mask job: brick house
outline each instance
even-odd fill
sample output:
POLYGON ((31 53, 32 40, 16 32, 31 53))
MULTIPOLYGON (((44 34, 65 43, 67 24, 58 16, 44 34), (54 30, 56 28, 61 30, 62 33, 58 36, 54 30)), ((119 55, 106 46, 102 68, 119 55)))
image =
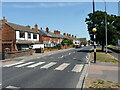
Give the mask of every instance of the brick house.
POLYGON ((50 32, 49 28, 47 27, 45 31, 43 29, 42 31, 42 27, 39 31, 41 36, 41 41, 42 39, 41 43, 42 41, 45 47, 53 47, 57 45, 57 44, 61 44, 62 40, 66 38, 72 40, 74 45, 76 42, 76 41, 78 41, 76 38, 76 36, 69 34, 63 33, 63 35, 59 32, 61 31, 55 30, 54 32, 50 32))
POLYGON ((9 49, 10 51, 14 51, 23 50, 29 49, 30 46, 36 44, 40 44, 40 36, 38 31, 38 27, 37 23, 34 27, 34 28, 31 29, 30 26, 24 26, 12 23, 7 22, 7 21, 4 17, 3 20, 0 20, 0 23, 2 23, 0 26, 1 27, 2 27, 0 31, 0 34, 2 38, 1 42, 2 44, 2 51, 6 51, 4 50, 9 49))
POLYGON ((42 39, 41 43, 42 41, 46 48, 47 47, 53 47, 57 45, 58 44, 60 44, 61 40, 60 35, 59 37, 60 31, 54 31, 54 33, 50 32, 49 28, 47 26, 46 31, 42 30, 42 27, 39 31, 39 32, 41 36, 41 41, 42 39))

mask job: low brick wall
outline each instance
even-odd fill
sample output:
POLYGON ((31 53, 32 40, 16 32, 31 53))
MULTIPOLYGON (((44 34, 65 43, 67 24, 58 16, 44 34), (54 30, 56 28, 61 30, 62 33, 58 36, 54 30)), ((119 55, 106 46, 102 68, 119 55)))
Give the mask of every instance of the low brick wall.
POLYGON ((30 49, 30 50, 19 51, 9 52, 5 52, 4 55, 4 59, 13 58, 24 56, 28 56, 33 54, 34 50, 30 49))

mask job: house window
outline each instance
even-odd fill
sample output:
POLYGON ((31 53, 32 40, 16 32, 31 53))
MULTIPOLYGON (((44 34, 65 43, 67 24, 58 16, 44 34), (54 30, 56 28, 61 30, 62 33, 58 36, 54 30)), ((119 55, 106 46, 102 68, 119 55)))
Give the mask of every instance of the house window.
POLYGON ((20 31, 20 38, 25 38, 25 32, 20 31))
POLYGON ((33 34, 33 39, 37 39, 37 34, 33 34))
POLYGON ((32 33, 28 32, 28 39, 31 39, 31 34, 32 33))

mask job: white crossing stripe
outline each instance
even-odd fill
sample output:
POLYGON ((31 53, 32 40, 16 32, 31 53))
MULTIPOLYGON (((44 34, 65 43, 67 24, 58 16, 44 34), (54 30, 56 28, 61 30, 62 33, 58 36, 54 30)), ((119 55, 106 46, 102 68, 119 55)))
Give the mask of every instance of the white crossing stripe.
POLYGON ((32 68, 37 66, 40 65, 44 64, 46 62, 41 62, 27 66, 28 68, 32 68))
POLYGON ((40 68, 43 69, 41 68, 47 69, 51 67, 56 64, 56 62, 52 62, 50 63, 45 65, 40 68))
POLYGON ((14 66, 17 67, 22 67, 33 63, 35 62, 27 62, 29 63, 25 63, 20 65, 14 66))
POLYGON ((64 63, 62 64, 56 68, 54 69, 56 70, 60 70, 61 71, 65 69, 69 64, 70 66, 70 63, 64 63))
POLYGON ((7 65, 2 66, 4 67, 10 67, 16 65, 23 63, 25 62, 18 62, 16 63, 11 64, 7 65))
POLYGON ((83 67, 82 63, 81 65, 79 64, 78 64, 71 70, 74 72, 81 72, 81 71, 83 67))
POLYGON ((20 87, 11 86, 7 86, 6 88, 13 89, 19 89, 20 87))

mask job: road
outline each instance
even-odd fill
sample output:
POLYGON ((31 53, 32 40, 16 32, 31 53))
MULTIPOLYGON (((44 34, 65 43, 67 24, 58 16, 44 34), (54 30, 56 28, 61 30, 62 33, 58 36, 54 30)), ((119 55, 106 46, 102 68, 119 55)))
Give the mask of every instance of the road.
POLYGON ((2 88, 79 88, 79 84, 81 75, 83 71, 84 66, 88 58, 87 58, 90 52, 89 50, 93 47, 87 46, 89 47, 86 47, 78 49, 74 49, 60 53, 55 54, 47 56, 45 56, 41 58, 37 57, 36 59, 24 62, 19 61, 19 62, 12 64, 10 64, 3 66, 2 71, 2 88))

